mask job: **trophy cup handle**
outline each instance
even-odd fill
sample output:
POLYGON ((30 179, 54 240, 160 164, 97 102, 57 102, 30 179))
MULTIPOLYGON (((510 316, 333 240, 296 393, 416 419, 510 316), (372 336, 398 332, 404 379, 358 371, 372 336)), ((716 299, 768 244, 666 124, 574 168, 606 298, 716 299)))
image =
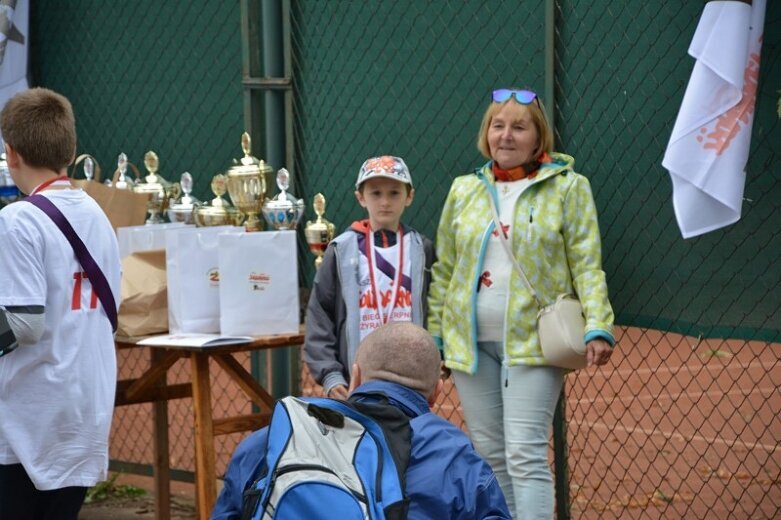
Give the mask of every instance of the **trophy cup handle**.
MULTIPOLYGON (((101 179, 101 169, 99 164, 97 160, 89 154, 85 153, 78 156, 74 161, 69 177, 76 179, 76 166, 83 161, 89 159, 93 162, 94 168, 94 174, 92 179, 99 183, 101 179)), ((91 179, 87 176, 85 171, 85 176, 89 180, 91 179)), ((87 163, 85 162, 85 170, 87 167, 87 163)))
POLYGON ((181 185, 179 182, 176 182, 171 184, 168 190, 168 197, 175 200, 176 199, 180 196, 182 192, 181 185))
POLYGON ((162 202, 162 211, 166 216, 169 207, 179 196, 181 192, 181 187, 179 182, 175 182, 170 185, 165 191, 165 195, 162 202))

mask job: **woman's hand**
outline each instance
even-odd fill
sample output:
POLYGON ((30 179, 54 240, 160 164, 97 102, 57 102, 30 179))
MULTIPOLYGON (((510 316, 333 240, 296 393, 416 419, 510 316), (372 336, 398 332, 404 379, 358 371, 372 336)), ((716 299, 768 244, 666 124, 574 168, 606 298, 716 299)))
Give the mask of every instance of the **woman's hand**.
POLYGON ((595 339, 588 342, 586 346, 586 350, 587 366, 590 367, 596 365, 598 366, 606 364, 611 357, 613 349, 605 339, 595 339))
POLYGON ((327 397, 342 400, 346 400, 348 396, 348 390, 346 386, 342 385, 338 385, 331 388, 328 393, 327 397))
POLYGON ((443 381, 448 379, 451 375, 451 369, 445 366, 445 365, 444 361, 441 361, 440 366, 440 377, 443 381))

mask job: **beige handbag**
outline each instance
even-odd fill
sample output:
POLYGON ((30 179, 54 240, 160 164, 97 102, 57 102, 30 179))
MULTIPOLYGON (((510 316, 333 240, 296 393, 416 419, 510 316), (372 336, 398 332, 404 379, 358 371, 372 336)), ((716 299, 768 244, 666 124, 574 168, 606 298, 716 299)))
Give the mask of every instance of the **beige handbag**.
POLYGON ((574 295, 563 294, 558 296, 554 303, 540 309, 537 318, 537 330, 544 358, 551 365, 569 369, 577 369, 586 367, 586 346, 584 342, 585 322, 582 305, 574 295))
MULTIPOLYGON (((560 294, 553 303, 544 307, 538 296, 512 252, 507 241, 507 237, 499 230, 500 242, 503 246, 512 263, 536 301, 540 309, 537 315, 537 331, 543 355, 547 364, 568 369, 577 369, 586 367, 586 346, 584 342, 585 326, 585 320, 582 305, 574 294, 560 294)), ((489 190, 489 197, 496 229, 502 229, 495 201, 489 190)))

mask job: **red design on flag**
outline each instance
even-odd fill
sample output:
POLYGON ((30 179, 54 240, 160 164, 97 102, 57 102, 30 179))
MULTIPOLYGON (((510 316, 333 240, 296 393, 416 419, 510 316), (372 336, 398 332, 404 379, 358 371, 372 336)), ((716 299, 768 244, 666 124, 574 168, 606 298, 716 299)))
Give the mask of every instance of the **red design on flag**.
POLYGON ((741 218, 746 172, 757 93, 766 0, 754 0, 748 3, 723 1, 707 2, 689 48, 689 54, 696 59, 662 163, 669 172, 673 187, 673 207, 683 238, 696 236, 733 224, 741 218))
POLYGON ((706 135, 700 135, 696 137, 697 142, 703 142, 703 148, 707 150, 715 150, 717 155, 721 155, 729 146, 732 141, 742 128, 740 123, 746 126, 751 124, 755 106, 756 93, 758 84, 760 57, 758 53, 752 53, 749 58, 744 74, 744 82, 741 101, 718 118, 715 123, 713 131, 708 133, 708 127, 702 127, 699 132, 706 135))

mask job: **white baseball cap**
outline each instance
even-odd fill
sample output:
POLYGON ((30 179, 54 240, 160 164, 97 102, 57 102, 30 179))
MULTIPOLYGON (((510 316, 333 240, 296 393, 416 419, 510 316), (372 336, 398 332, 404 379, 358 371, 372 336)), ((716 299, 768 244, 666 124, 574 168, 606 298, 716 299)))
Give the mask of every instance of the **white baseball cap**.
POLYGON ((372 178, 379 178, 383 177, 398 181, 412 186, 412 179, 408 167, 401 158, 393 156, 386 155, 371 158, 365 161, 360 169, 356 183, 356 190, 365 181, 372 178))

